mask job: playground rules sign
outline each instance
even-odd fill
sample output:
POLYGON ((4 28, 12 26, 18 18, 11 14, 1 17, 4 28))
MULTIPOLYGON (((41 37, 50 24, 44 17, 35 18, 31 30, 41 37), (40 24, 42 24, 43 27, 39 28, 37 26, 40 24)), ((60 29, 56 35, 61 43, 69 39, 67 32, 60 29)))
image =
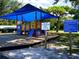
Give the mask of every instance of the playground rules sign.
POLYGON ((41 28, 41 30, 50 30, 50 22, 44 22, 40 25, 42 25, 41 28))
POLYGON ((78 32, 78 20, 65 20, 64 23, 64 32, 78 32))

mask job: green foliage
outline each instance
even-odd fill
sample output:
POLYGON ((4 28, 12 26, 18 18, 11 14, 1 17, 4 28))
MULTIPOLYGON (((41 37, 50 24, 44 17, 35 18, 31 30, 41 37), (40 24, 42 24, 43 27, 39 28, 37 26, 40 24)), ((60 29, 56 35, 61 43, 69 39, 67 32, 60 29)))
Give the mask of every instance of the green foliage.
POLYGON ((56 15, 64 16, 62 15, 65 14, 67 12, 71 11, 72 8, 71 8, 67 6, 51 6, 53 7, 48 7, 50 8, 46 9, 47 11, 56 15))
POLYGON ((14 0, 4 0, 0 1, 0 15, 5 15, 3 14, 9 13, 19 8, 19 2, 18 4, 17 0, 13 1, 14 0))
POLYGON ((58 29, 58 26, 60 30, 61 29, 62 31, 63 27, 63 20, 69 19, 69 18, 64 16, 65 13, 70 11, 72 9, 70 7, 66 6, 52 6, 47 9, 43 9, 46 11, 53 14, 61 16, 59 19, 59 20, 58 22, 56 18, 54 21, 50 20, 50 21, 52 25, 51 24, 51 29, 54 28, 55 30, 56 25, 58 29), (57 24, 58 24, 59 25, 57 25, 57 24))
POLYGON ((75 9, 71 9, 69 12, 70 14, 74 14, 75 16, 74 15, 73 19, 78 19, 79 21, 79 10, 75 9))
POLYGON ((62 6, 68 13, 72 8, 67 6, 62 6))
POLYGON ((57 15, 63 15, 65 12, 66 11, 63 7, 59 6, 53 6, 48 8, 49 12, 50 12, 57 15))
MULTIPOLYGON (((2 15, 10 13, 13 11, 14 11, 20 7, 21 3, 17 2, 17 0, 13 1, 15 0, 3 0, 1 1, 0 2, 0 15, 2 15)), ((12 25, 16 23, 14 20, 4 20, 0 19, 0 25, 12 25)))
POLYGON ((14 20, 0 20, 0 25, 15 25, 16 23, 16 21, 14 20))
POLYGON ((48 9, 43 9, 44 11, 50 13, 48 9))
POLYGON ((17 0, 13 1, 13 0, 9 3, 9 6, 12 8, 9 8, 13 11, 14 11, 20 7, 21 3, 20 4, 17 0))
POLYGON ((77 5, 79 5, 79 0, 70 0, 70 1, 74 7, 77 5))
POLYGON ((72 9, 68 12, 71 14, 75 14, 77 12, 76 9, 72 9))
POLYGON ((49 12, 49 10, 41 7, 39 7, 40 9, 46 12, 49 12))

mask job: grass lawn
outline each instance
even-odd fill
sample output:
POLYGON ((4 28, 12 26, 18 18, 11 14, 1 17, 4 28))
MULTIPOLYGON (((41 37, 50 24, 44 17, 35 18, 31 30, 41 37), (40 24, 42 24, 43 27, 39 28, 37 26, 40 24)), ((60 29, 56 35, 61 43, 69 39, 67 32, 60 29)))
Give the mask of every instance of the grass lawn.
MULTIPOLYGON (((55 44, 58 46, 63 46, 61 45, 68 46, 67 50, 69 51, 69 38, 70 40, 69 36, 68 38, 69 34, 70 33, 66 32, 60 30, 58 33, 55 31, 48 31, 48 34, 59 34, 60 36, 57 40, 57 42, 55 44)), ((74 32, 71 34, 72 44, 72 52, 75 53, 79 53, 79 32, 74 32), (75 46, 75 47, 74 48, 74 46, 75 46)))
MULTIPOLYGON (((70 32, 64 32, 63 30, 59 30, 58 32, 51 30, 46 32, 51 33, 56 33, 63 34, 61 33, 65 34, 68 34, 70 32)), ((72 32, 72 34, 79 34, 79 32, 72 32)))

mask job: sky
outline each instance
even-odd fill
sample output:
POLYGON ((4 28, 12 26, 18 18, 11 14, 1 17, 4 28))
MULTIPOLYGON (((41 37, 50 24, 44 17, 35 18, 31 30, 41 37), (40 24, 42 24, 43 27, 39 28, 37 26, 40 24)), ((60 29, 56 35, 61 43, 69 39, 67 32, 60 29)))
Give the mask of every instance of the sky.
MULTIPOLYGON (((23 2, 24 5, 28 3, 29 3, 37 7, 49 8, 47 7, 52 6, 53 6, 53 2, 54 4, 55 0, 18 0, 19 2, 23 2)), ((65 3, 65 0, 61 0, 56 4, 54 5, 63 6, 70 6, 71 8, 71 2, 67 1, 69 2, 65 3)))

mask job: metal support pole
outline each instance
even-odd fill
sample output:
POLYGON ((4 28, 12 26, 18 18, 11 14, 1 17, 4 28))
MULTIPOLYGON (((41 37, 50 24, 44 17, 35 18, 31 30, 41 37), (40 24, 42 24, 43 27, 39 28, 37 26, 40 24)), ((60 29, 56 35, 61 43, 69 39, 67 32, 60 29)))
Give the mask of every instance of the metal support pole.
POLYGON ((69 55, 72 56, 72 41, 71 32, 69 32, 69 55))
POLYGON ((17 34, 21 34, 19 33, 18 32, 18 15, 16 15, 17 25, 16 23, 17 27, 17 34))
POLYGON ((26 36, 26 22, 24 22, 24 30, 26 36))
POLYGON ((41 31, 41 27, 42 19, 42 13, 40 11, 40 20, 41 18, 40 23, 40 29, 41 31))
POLYGON ((31 30, 31 22, 29 22, 29 30, 31 30))
POLYGON ((38 26, 37 21, 37 10, 35 13, 35 21, 36 19, 35 24, 35 28, 36 30, 38 26))
MULTIPOLYGON (((21 15, 22 21, 21 25, 23 29, 24 29, 23 32, 24 30, 24 35, 25 33, 25 28, 23 28, 24 24, 25 25, 23 21, 23 15, 21 15)), ((22 32, 22 34, 23 34, 23 33, 22 32)))

